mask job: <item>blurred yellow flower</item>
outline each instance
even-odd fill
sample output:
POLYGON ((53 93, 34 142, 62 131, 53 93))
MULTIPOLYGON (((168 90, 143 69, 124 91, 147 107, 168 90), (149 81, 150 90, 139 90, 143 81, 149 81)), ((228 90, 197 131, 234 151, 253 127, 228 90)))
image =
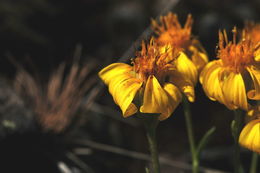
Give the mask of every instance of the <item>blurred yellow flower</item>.
POLYGON ((114 63, 106 67, 99 72, 100 77, 109 88, 109 90, 116 104, 120 106, 123 116, 126 117, 135 114, 138 110, 142 113, 151 113, 160 114, 159 120, 163 120, 169 117, 181 101, 182 97, 180 90, 186 94, 190 100, 194 100, 194 90, 192 82, 184 77, 177 69, 177 66, 182 66, 178 68, 185 68, 186 63, 184 65, 177 62, 177 59, 183 59, 183 63, 187 58, 184 53, 178 51, 169 45, 161 47, 159 47, 152 38, 150 42, 147 46, 143 41, 140 51, 136 53, 136 58, 132 60, 133 66, 122 63, 114 63))
MULTIPOLYGON (((198 69, 199 73, 201 69, 205 66, 208 61, 208 58, 206 52, 198 40, 193 37, 191 33, 192 26, 193 20, 191 15, 188 15, 188 16, 185 24, 183 28, 179 23, 177 15, 170 12, 165 16, 161 16, 160 20, 160 24, 158 23, 154 20, 152 20, 152 27, 154 31, 158 36, 156 41, 161 45, 170 44, 175 47, 184 52, 189 58, 190 64, 190 68, 198 69)), ((196 83, 197 79, 197 77, 195 81, 196 83)))
POLYGON ((260 70, 259 57, 260 55, 259 46, 257 46, 247 37, 243 36, 243 38, 237 44, 236 42, 237 32, 235 27, 233 33, 233 41, 228 41, 226 32, 219 32, 219 41, 218 60, 214 60, 208 63, 202 71, 200 75, 200 81, 206 94, 210 99, 214 101, 216 100, 223 104, 232 110, 239 108, 246 110, 251 106, 248 103, 247 97, 253 100, 260 100, 260 70))
POLYGON ((256 119, 249 122, 243 129, 240 135, 239 140, 240 145, 242 145, 242 146, 260 154, 260 119, 256 119))
POLYGON ((243 29, 243 34, 244 36, 242 37, 248 36, 246 37, 250 37, 247 39, 251 39, 251 41, 256 45, 258 44, 259 46, 260 42, 260 24, 256 24, 252 22, 248 22, 246 25, 244 31, 243 29))

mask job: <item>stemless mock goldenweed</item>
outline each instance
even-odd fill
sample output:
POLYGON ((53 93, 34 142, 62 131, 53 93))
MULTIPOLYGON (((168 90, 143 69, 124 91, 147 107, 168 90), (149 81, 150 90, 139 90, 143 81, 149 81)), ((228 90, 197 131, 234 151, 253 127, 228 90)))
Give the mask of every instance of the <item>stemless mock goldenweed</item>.
POLYGON ((136 58, 132 60, 132 66, 124 63, 114 63, 106 67, 99 72, 100 77, 109 88, 109 90, 116 104, 120 106, 123 116, 127 117, 135 114, 138 110, 142 113, 151 113, 160 114, 159 120, 163 120, 169 117, 181 101, 182 98, 181 91, 185 93, 190 100, 194 101, 194 90, 192 82, 184 77, 178 70, 177 66, 184 65, 177 62, 177 59, 187 59, 184 53, 180 52, 170 45, 158 46, 152 37, 149 44, 142 42, 141 51, 136 53, 136 58))
POLYGON ((200 75, 200 81, 206 94, 211 100, 216 101, 216 100, 223 104, 232 110, 240 108, 244 110, 248 110, 250 106, 248 102, 248 98, 254 100, 260 100, 260 69, 259 58, 260 54, 259 47, 246 36, 245 34, 239 42, 236 42, 237 32, 235 27, 233 33, 233 41, 228 41, 226 31, 222 32, 219 32, 219 39, 218 60, 214 60, 208 63, 202 71, 200 75))
MULTIPOLYGON (((254 118, 254 119, 249 122, 243 129, 240 135, 239 140, 240 145, 251 150, 255 152, 260 153, 260 106, 256 106, 255 108, 251 110, 248 114, 249 115, 254 118)), ((260 45, 260 24, 255 24, 251 22, 246 24, 245 28, 243 31, 243 37, 246 37, 251 40, 257 49, 258 53, 255 54, 259 55, 254 58, 258 61, 259 61, 260 55, 259 51, 260 51, 259 47, 260 45)), ((255 82, 255 86, 256 86, 260 87, 259 84, 259 74, 258 72, 257 82, 255 82)), ((255 98, 259 101, 260 97, 259 96, 255 98)), ((256 90, 255 92, 254 90, 252 94, 252 91, 251 94, 255 95, 256 90)))
MULTIPOLYGON (((185 58, 178 58, 176 62, 178 63, 177 69, 186 79, 191 81, 194 87, 198 80, 198 75, 203 67, 207 64, 208 58, 206 52, 198 40, 191 34, 193 20, 191 15, 188 15, 185 25, 182 27, 178 20, 177 15, 170 12, 168 15, 160 17, 160 22, 156 22, 155 20, 152 20, 152 27, 154 31, 157 36, 156 41, 161 46, 168 44, 183 52, 185 58)), ((184 113, 186 121, 186 125, 189 139, 192 156, 193 173, 199 172, 199 155, 194 140, 192 127, 191 114, 189 110, 189 106, 188 102, 184 98, 184 113)), ((188 97, 189 101, 194 101, 194 99, 190 97, 188 97)))
MULTIPOLYGON (((191 32, 192 28, 193 20, 191 15, 188 15, 188 16, 185 24, 183 28, 179 23, 177 15, 170 12, 165 16, 161 16, 160 20, 160 24, 158 23, 154 20, 152 20, 152 27, 154 31, 158 36, 156 41, 161 45, 170 44, 175 47, 184 52, 189 58, 188 60, 190 61, 189 66, 190 69, 198 70, 198 73, 205 66, 208 61, 208 58, 206 52, 198 40, 193 36, 191 32)), ((193 78, 191 78, 195 83, 197 80, 197 76, 193 78)))

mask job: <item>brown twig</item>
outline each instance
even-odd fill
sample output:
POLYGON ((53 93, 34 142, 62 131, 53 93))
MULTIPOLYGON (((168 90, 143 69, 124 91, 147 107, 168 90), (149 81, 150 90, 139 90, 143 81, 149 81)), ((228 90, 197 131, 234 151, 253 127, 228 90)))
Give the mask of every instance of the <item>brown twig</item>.
POLYGON ((85 163, 77 156, 71 152, 67 152, 66 154, 67 158, 68 158, 72 161, 84 171, 84 172, 89 173, 94 173, 94 171, 85 163))
MULTIPOLYGON (((85 139, 78 139, 73 141, 75 142, 75 143, 93 148, 94 149, 100 150, 108 152, 114 153, 125 156, 137 159, 148 161, 150 161, 150 156, 147 154, 142 153, 128 150, 113 146, 105 144, 100 143, 93 141, 85 139)), ((191 171, 192 169, 192 165, 183 162, 177 161, 176 161, 163 157, 159 157, 160 163, 166 165, 181 169, 191 171)), ((229 173, 227 172, 218 170, 204 167, 200 167, 201 172, 206 173, 229 173)))

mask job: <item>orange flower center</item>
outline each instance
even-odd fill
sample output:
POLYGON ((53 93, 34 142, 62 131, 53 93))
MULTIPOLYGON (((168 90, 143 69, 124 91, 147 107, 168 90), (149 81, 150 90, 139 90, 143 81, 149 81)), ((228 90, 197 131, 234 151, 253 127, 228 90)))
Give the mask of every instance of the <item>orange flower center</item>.
POLYGON ((260 24, 248 23, 247 24, 244 31, 244 36, 246 33, 250 40, 255 44, 259 44, 260 40, 260 24))
POLYGON ((170 44, 177 48, 186 49, 191 43, 191 32, 193 20, 191 15, 188 15, 188 17, 184 26, 184 27, 181 26, 178 20, 178 16, 172 13, 170 13, 166 16, 164 16, 160 18, 161 25, 159 25, 156 21, 152 21, 152 26, 156 34, 159 36, 157 41, 161 44, 163 45, 166 44, 170 44))
POLYGON ((170 46, 159 47, 159 46, 155 44, 153 39, 152 38, 149 45, 146 45, 143 41, 141 51, 136 53, 136 58, 132 60, 132 62, 134 66, 134 70, 137 75, 137 77, 141 78, 144 81, 146 81, 150 75, 154 75, 161 83, 165 82, 167 75, 169 71, 170 70, 175 68, 172 62, 176 59, 178 55, 178 51, 174 49, 170 46))
POLYGON ((233 42, 228 41, 226 32, 219 32, 219 45, 218 56, 222 61, 224 66, 228 67, 229 68, 233 71, 237 73, 238 73, 244 70, 246 66, 247 66, 255 62, 254 58, 255 48, 251 40, 246 39, 242 39, 240 42, 236 43, 236 37, 237 31, 236 33, 236 28, 234 28, 233 33, 233 42))

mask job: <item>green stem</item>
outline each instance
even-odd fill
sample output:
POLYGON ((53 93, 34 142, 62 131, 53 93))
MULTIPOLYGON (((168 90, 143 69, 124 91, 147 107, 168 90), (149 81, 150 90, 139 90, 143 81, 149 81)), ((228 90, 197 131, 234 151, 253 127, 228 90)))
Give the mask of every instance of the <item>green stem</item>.
POLYGON ((192 156, 192 167, 193 173, 198 173, 199 171, 199 161, 196 149, 194 137, 193 132, 192 121, 190 107, 189 103, 186 97, 184 95, 183 99, 183 103, 184 113, 186 121, 186 126, 188 134, 189 141, 191 154, 192 156))
POLYGON ((158 122, 158 117, 156 116, 154 120, 154 118, 150 119, 145 119, 144 122, 146 130, 147 136, 148 141, 151 155, 151 160, 153 171, 153 173, 160 173, 160 167, 158 154, 156 138, 156 129, 158 122))
POLYGON ((242 129, 243 117, 242 111, 238 110, 235 110, 234 112, 235 114, 234 121, 232 129, 232 132, 234 140, 234 171, 235 173, 239 173, 243 172, 243 169, 240 160, 240 154, 239 137, 240 133, 242 129))
POLYGON ((257 169, 258 157, 258 153, 253 152, 252 157, 250 171, 250 173, 257 173, 257 169))

